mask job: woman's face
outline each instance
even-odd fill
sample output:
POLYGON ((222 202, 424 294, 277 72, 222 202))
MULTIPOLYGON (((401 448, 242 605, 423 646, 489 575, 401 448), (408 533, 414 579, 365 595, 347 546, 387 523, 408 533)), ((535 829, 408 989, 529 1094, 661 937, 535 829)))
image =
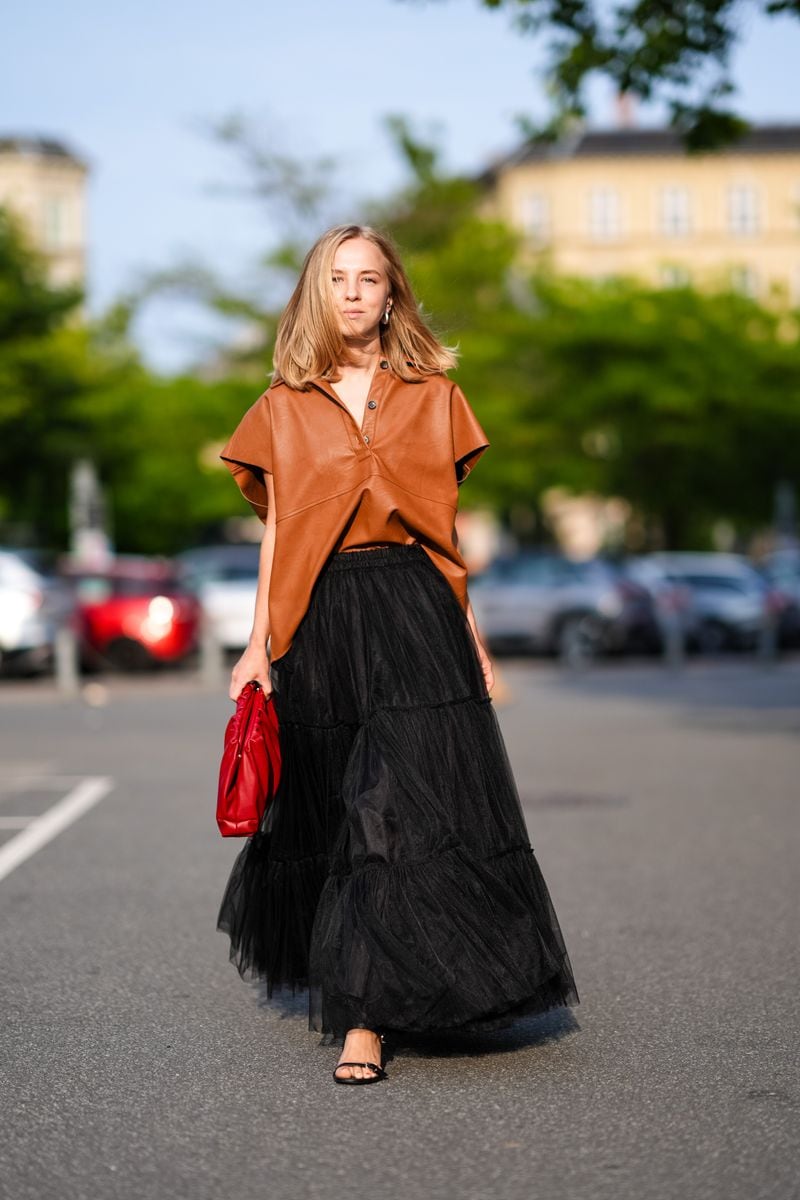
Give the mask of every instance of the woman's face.
POLYGON ((346 337, 364 338, 375 334, 386 309, 390 288, 385 261, 378 247, 368 240, 356 236, 339 245, 334 258, 332 277, 335 300, 342 322, 342 331, 346 337))

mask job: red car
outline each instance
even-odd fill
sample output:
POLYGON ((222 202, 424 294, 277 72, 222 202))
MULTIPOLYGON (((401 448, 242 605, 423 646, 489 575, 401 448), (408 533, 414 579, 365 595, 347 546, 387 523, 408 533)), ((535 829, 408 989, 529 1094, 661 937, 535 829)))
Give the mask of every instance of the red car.
POLYGON ((79 613, 82 665, 87 668, 108 666, 129 670, 138 670, 181 661, 197 649, 200 631, 201 609, 198 600, 180 582, 174 567, 168 560, 120 554, 107 568, 91 569, 67 561, 60 564, 60 573, 71 586, 76 596, 79 613))

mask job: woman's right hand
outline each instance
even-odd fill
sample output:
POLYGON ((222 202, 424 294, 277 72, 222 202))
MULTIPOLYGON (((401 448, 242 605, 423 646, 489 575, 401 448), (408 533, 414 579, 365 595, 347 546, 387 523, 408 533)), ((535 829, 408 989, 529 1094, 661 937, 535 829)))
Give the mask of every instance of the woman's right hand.
POLYGON ((269 671, 269 663, 265 647, 248 646, 232 670, 229 698, 235 702, 245 685, 252 680, 258 680, 262 687, 266 696, 270 695, 272 688, 269 671))

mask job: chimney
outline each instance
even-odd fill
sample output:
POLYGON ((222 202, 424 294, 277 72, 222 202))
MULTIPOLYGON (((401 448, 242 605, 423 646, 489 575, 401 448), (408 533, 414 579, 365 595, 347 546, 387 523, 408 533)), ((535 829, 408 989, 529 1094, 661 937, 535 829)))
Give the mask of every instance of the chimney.
POLYGON ((616 127, 622 129, 630 129, 636 127, 635 101, 633 95, 629 92, 620 91, 616 93, 614 101, 614 110, 616 127))

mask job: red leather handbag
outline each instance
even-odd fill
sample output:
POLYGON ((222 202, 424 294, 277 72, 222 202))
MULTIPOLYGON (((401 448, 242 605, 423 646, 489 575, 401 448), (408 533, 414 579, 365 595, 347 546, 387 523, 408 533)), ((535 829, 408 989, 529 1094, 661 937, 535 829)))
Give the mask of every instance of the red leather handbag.
POLYGON ((274 796, 280 777, 281 762, 277 715, 271 693, 267 696, 258 680, 250 680, 243 688, 236 701, 236 710, 229 720, 225 731, 223 755, 220 768, 216 816, 218 827, 223 837, 249 836, 258 831, 263 817, 274 796))

